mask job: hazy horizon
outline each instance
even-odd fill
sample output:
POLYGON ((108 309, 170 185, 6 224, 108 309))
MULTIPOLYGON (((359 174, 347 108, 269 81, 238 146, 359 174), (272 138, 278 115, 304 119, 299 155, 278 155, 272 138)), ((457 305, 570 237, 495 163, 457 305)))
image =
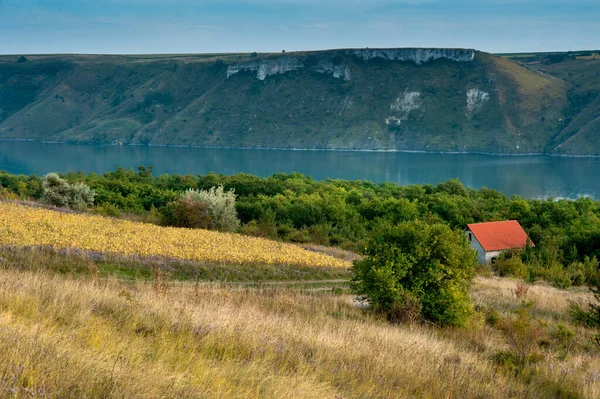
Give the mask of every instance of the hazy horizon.
POLYGON ((592 50, 600 49, 600 0, 549 0, 542 3, 535 0, 448 1, 440 0, 372 0, 368 2, 356 0, 249 0, 245 1, 175 0, 167 3, 156 0, 101 0, 91 3, 79 0, 0 0, 0 37, 9 39, 0 41, 0 54, 179 54, 302 51, 344 48, 391 48, 406 47, 471 48, 492 53, 515 53, 592 50))

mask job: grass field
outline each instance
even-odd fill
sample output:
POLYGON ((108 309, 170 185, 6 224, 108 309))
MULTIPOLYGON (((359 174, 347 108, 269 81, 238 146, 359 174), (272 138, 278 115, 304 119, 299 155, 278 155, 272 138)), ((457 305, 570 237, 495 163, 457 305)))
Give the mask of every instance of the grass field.
MULTIPOLYGON (((322 289, 281 287, 239 288, 199 284, 169 284, 161 288, 149 282, 86 278, 77 280, 45 272, 20 271, 0 266, 0 396, 69 398, 90 397, 142 398, 167 397, 245 398, 395 398, 403 397, 460 398, 516 397, 521 398, 598 397, 600 390, 598 351, 585 346, 590 332, 573 327, 575 335, 566 341, 553 338, 558 324, 568 325, 565 311, 569 299, 586 298, 585 292, 566 292, 543 286, 532 287, 527 297, 536 304, 532 311, 547 341, 542 347, 535 340, 530 350, 532 359, 518 372, 497 359, 514 345, 509 334, 478 317, 467 329, 441 329, 426 325, 391 325, 378 316, 356 306, 347 294, 322 289)), ((514 295, 515 281, 490 278, 478 278, 473 297, 482 315, 496 308, 500 320, 512 320, 520 302, 514 295)))
POLYGON ((73 249, 97 252, 194 261, 243 265, 247 264, 288 265, 349 268, 351 263, 328 255, 303 249, 297 246, 254 237, 196 229, 171 228, 104 217, 55 211, 5 202, 0 204, 0 242, 6 245, 21 247, 35 246, 40 247, 48 246, 58 250, 73 249))

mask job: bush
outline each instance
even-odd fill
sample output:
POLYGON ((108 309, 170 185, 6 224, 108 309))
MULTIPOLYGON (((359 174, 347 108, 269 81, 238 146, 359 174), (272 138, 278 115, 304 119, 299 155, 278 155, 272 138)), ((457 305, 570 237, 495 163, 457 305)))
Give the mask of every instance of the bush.
POLYGON ((592 328, 600 326, 600 317, 588 304, 587 306, 580 304, 582 303, 570 302, 569 314, 572 320, 577 324, 587 327, 592 328))
POLYGON ((595 274, 592 282, 588 283, 590 291, 594 294, 594 300, 589 303, 585 307, 578 303, 571 303, 570 314, 573 319, 580 324, 590 327, 600 327, 600 279, 598 279, 598 262, 595 257, 591 259, 587 257, 584 262, 588 267, 595 267, 595 274))
POLYGON ((515 253, 507 252, 501 256, 496 262, 492 268, 497 272, 499 276, 503 277, 510 276, 523 278, 528 275, 528 271, 527 267, 523 262, 519 253, 515 253))
POLYGON ((546 271, 545 280, 549 282, 554 286, 560 289, 566 289, 571 287, 572 283, 571 278, 568 271, 564 268, 562 264, 556 263, 548 267, 546 271))
POLYGON ((515 365, 519 371, 528 363, 535 360, 536 350, 541 338, 545 333, 540 322, 534 318, 530 311, 532 303, 522 303, 516 311, 517 315, 516 319, 510 318, 502 318, 498 323, 497 328, 504 333, 504 336, 508 344, 511 349, 510 353, 514 354, 515 365))
POLYGON ((180 227, 201 228, 205 228, 229 232, 236 231, 240 226, 240 222, 237 216, 235 205, 236 197, 233 190, 225 192, 223 186, 213 187, 208 190, 201 190, 189 189, 176 200, 167 205, 163 213, 163 219, 166 224, 180 227))
POLYGON ((42 182, 42 201, 48 204, 59 207, 68 207, 73 209, 82 210, 86 209, 94 203, 95 192, 83 183, 70 184, 55 173, 50 173, 45 176, 42 182))
POLYGON ((100 215, 118 218, 121 217, 121 211, 115 204, 105 202, 100 205, 95 207, 93 210, 93 212, 100 215))
POLYGON ((353 269, 354 275, 353 290, 376 309, 385 312, 391 320, 407 303, 406 298, 410 298, 410 307, 415 309, 415 298, 419 303, 424 318, 441 325, 465 325, 472 312, 469 290, 477 265, 476 254, 469 246, 462 232, 451 230, 447 225, 439 224, 430 225, 421 221, 403 222, 396 226, 382 225, 379 231, 375 232, 367 245, 364 259, 354 262, 353 269))
POLYGON ((206 205, 200 202, 191 200, 183 196, 168 204, 163 211, 163 223, 167 225, 178 227, 194 228, 211 229, 211 219, 206 205))

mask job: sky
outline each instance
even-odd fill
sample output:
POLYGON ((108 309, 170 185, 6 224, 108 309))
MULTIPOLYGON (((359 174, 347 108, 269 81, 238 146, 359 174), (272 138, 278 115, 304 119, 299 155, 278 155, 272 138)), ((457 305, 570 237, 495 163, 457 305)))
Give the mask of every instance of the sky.
POLYGON ((472 48, 495 53, 514 52, 583 50, 600 48, 600 0, 272 0, 169 0, 0 0, 0 54, 77 53, 128 54, 243 52, 272 52, 339 48, 390 47, 449 47, 472 48))

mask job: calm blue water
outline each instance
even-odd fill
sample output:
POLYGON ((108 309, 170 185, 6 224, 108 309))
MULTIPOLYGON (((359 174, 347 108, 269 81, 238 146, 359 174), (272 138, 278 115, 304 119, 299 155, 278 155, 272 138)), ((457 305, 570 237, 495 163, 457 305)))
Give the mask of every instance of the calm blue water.
POLYGON ((0 169, 17 174, 43 174, 51 172, 77 171, 102 173, 114 170, 118 167, 135 168, 140 165, 155 166, 154 176, 165 173, 174 174, 205 174, 211 171, 227 175, 242 172, 265 176, 280 172, 298 172, 309 175, 318 180, 329 178, 356 180, 363 179, 378 182, 388 181, 403 185, 428 183, 435 184, 457 176, 468 187, 479 188, 486 187, 498 190, 508 195, 515 194, 529 198, 550 197, 564 197, 573 198, 586 195, 600 200, 600 158, 571 158, 540 156, 501 156, 470 154, 379 153, 371 152, 311 151, 213 149, 166 147, 115 146, 93 146, 23 142, 0 141, 0 169))

